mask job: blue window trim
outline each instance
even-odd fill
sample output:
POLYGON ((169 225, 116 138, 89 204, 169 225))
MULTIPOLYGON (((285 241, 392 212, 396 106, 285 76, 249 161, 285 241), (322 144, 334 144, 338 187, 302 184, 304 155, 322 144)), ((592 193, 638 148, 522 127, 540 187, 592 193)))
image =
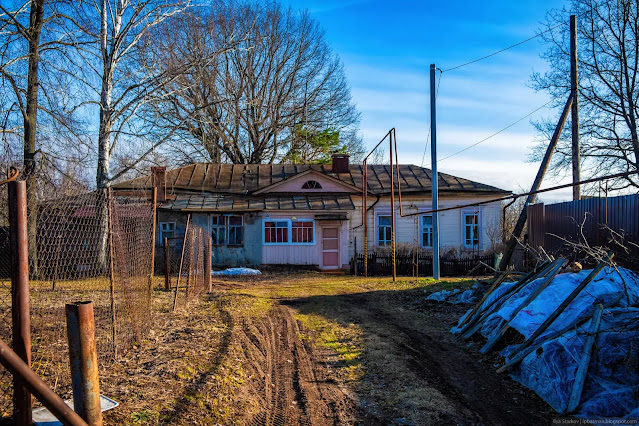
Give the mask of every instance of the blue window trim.
POLYGON ((419 216, 419 222, 418 226, 419 234, 419 244, 421 248, 428 249, 433 249, 432 241, 434 234, 433 225, 432 222, 430 226, 431 230, 431 245, 429 246, 423 245, 423 233, 424 229, 423 222, 423 217, 433 217, 433 215, 431 214, 424 214, 419 216))
POLYGON ((462 246, 466 249, 481 249, 482 245, 482 210, 481 208, 477 210, 462 210, 461 215, 461 240, 462 246), (473 216, 477 214, 477 245, 471 244, 466 244, 466 239, 465 235, 466 227, 466 222, 465 220, 466 216, 473 216))
POLYGON ((293 221, 292 219, 276 218, 262 218, 262 244, 266 246, 285 246, 289 245, 298 246, 309 246, 316 245, 316 225, 314 219, 296 219, 293 221), (265 222, 287 222, 288 242, 284 242, 280 243, 276 242, 271 242, 269 243, 265 241, 265 222), (313 222, 313 241, 306 243, 296 242, 292 242, 292 222, 313 222))
POLYGON ((392 222, 392 215, 390 211, 386 212, 381 211, 375 213, 375 239, 377 246, 382 247, 386 247, 392 245, 392 226, 391 229, 391 240, 388 241, 388 243, 381 244, 379 238, 379 227, 380 229, 379 221, 379 217, 382 216, 386 216, 390 217, 392 222))

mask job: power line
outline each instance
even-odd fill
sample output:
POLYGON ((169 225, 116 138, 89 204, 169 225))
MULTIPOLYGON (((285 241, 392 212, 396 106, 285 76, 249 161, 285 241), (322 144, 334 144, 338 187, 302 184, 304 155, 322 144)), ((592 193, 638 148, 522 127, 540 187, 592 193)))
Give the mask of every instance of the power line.
POLYGON ((440 162, 450 158, 468 150, 484 142, 501 133, 534 114, 548 105, 553 102, 552 100, 537 108, 533 111, 529 113, 512 123, 498 131, 483 139, 461 150, 454 153, 443 158, 438 160, 440 162))
MULTIPOLYGON (((429 129, 426 143, 422 159, 421 165, 422 169, 425 161, 425 157, 428 147, 430 140, 432 128, 432 123, 429 124, 429 129)), ((443 72, 439 69, 440 72, 435 97, 437 99, 442 76, 443 72)))
POLYGON ((510 46, 477 59, 455 66, 442 71, 440 72, 446 72, 458 69, 477 62, 481 61, 513 48, 532 40, 540 36, 557 28, 562 25, 568 24, 568 22, 562 22, 552 27, 529 38, 525 40, 519 42, 510 46))

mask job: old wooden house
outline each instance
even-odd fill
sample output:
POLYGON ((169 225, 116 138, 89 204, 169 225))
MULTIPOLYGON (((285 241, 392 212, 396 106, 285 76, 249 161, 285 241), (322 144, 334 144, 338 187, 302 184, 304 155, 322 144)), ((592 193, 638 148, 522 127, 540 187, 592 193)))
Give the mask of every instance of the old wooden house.
MULTIPOLYGON (((194 223, 208 231, 213 239, 213 264, 220 266, 254 266, 282 264, 315 266, 323 270, 346 268, 355 251, 362 252, 364 243, 364 228, 362 224, 362 202, 363 168, 361 164, 349 164, 348 155, 334 155, 333 164, 321 165, 257 164, 194 164, 168 171, 164 168, 153 168, 152 174, 115 185, 115 191, 147 190, 158 187, 157 232, 156 239, 158 246, 165 238, 179 238, 183 236, 188 214, 194 223)), ((443 249, 477 253, 490 248, 491 229, 499 229, 501 205, 497 202, 440 213, 440 241, 443 249)), ((388 247, 391 242, 391 210, 390 206, 391 170, 388 165, 368 165, 368 246, 371 251, 388 247)), ((458 206, 492 199, 508 193, 502 189, 439 172, 440 207, 458 206)), ((410 165, 399 165, 403 214, 430 211, 431 201, 431 173, 429 169, 410 165)), ((396 238, 398 245, 414 245, 428 251, 432 244, 432 214, 400 217, 397 201, 396 238)))

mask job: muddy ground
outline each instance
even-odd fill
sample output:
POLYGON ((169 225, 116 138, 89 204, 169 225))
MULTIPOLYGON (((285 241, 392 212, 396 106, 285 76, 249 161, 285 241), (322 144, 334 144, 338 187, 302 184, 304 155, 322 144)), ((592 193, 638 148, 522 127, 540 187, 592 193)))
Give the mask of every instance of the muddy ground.
MULTIPOLYGON (((405 290, 376 290, 304 297, 274 297, 275 306, 266 318, 244 322, 240 336, 246 368, 252 378, 242 388, 242 397, 255 400, 260 408, 257 414, 236 417, 232 420, 240 424, 294 425, 301 424, 409 424, 416 425, 437 424, 534 425, 549 424, 556 415, 537 395, 505 376, 494 373, 499 357, 488 358, 478 355, 479 344, 463 342, 450 334, 449 329, 469 307, 429 302, 424 300, 430 289, 414 288, 405 290), (329 350, 304 337, 305 333, 314 334, 297 318, 299 316, 319 316, 342 326, 359 329, 356 336, 344 335, 345 340, 357 338, 362 353, 356 358, 362 373, 352 381, 339 372, 344 363, 329 350)), ((261 284, 247 283, 250 288, 261 284)))
MULTIPOLYGON (((306 273, 301 275, 279 275, 217 282, 213 293, 205 296, 199 304, 177 314, 166 312, 157 315, 158 326, 148 341, 104 375, 105 393, 124 403, 105 416, 106 424, 357 425, 545 425, 558 417, 536 394, 494 370, 500 361, 498 356, 486 357, 479 355, 480 342, 464 342, 449 333, 450 328, 468 307, 424 301, 427 294, 438 289, 468 286, 472 281, 440 283, 404 280, 399 283, 306 273)), ((158 292, 159 304, 169 296, 158 292)))

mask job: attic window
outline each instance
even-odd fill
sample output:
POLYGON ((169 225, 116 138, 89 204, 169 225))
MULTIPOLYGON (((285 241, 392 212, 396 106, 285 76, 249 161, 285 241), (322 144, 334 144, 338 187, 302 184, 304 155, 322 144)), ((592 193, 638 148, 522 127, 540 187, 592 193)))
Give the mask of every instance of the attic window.
POLYGON ((320 183, 314 180, 309 180, 303 184, 302 189, 322 189, 322 187, 320 183))

